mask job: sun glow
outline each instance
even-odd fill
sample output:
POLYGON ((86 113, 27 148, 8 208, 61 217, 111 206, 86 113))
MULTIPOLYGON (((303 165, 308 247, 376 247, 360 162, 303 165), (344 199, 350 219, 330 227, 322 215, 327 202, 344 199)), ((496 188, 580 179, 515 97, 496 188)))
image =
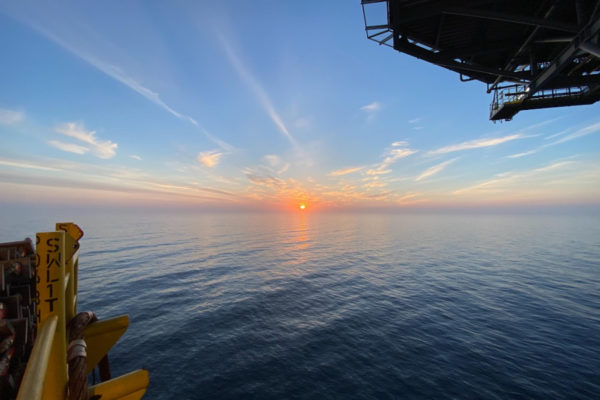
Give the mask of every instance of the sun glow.
POLYGON ((306 205, 302 203, 302 204, 299 205, 300 210, 304 210, 306 207, 306 205))

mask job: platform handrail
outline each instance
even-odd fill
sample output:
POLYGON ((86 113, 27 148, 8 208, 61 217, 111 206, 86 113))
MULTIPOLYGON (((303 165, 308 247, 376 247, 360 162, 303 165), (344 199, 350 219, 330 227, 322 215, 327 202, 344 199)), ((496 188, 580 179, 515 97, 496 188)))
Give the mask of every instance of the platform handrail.
POLYGON ((49 363, 50 355, 59 317, 55 315, 48 318, 39 328, 35 343, 21 383, 21 389, 18 393, 17 400, 41 400, 43 395, 44 383, 49 363))

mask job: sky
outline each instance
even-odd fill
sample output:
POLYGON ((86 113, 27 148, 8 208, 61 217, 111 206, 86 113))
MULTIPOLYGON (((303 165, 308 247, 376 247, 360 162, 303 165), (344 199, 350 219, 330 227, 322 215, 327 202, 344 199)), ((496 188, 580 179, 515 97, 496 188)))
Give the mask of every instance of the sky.
POLYGON ((360 1, 241 1, 1 2, 0 11, 0 204, 52 204, 175 208, 295 210, 303 202, 307 210, 339 210, 537 206, 595 206, 600 204, 600 104, 520 112, 511 122, 493 124, 488 118, 490 98, 481 82, 459 82, 459 75, 367 40, 360 1))

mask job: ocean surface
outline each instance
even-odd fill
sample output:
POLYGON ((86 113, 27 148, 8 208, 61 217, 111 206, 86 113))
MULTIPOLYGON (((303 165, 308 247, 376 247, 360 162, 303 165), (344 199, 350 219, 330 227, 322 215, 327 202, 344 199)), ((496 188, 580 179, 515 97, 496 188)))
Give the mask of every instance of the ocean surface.
MULTIPOLYGON (((92 310, 102 319, 128 312, 131 318, 129 330, 110 353, 113 376, 145 366, 151 375, 147 399, 561 399, 597 399, 600 394, 600 217, 583 215, 311 214, 106 213, 81 215, 75 221, 86 231, 81 243, 79 310, 92 310)), ((4 215, 0 241, 15 240, 54 228, 55 216, 4 215)))

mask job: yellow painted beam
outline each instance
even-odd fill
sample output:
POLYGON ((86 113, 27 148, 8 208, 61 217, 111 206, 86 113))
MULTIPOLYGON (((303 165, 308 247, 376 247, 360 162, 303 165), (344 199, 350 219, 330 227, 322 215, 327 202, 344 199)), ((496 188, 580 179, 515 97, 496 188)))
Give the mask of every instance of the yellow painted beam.
POLYGON ((58 316, 54 315, 46 319, 44 323, 39 328, 38 334, 23 377, 17 397, 17 400, 38 400, 42 399, 45 378, 48 367, 48 363, 57 326, 58 316))
POLYGON ((127 329, 129 325, 129 315, 123 315, 114 318, 98 321, 87 326, 84 332, 84 336, 87 346, 86 373, 89 374, 93 369, 114 345, 127 329))
POLYGON ((141 369, 136 371, 135 371, 90 387, 88 391, 90 397, 97 395, 101 395, 101 400, 138 400, 144 395, 149 382, 149 375, 147 369, 141 369))
MULTIPOLYGON (((76 301, 78 290, 78 269, 79 251, 76 251, 71 260, 73 264, 73 268, 72 268, 74 275, 74 281, 73 279, 74 285, 73 287, 75 303, 75 307, 77 303, 76 301)), ((75 308, 75 313, 76 311, 76 306, 75 308)))
POLYGON ((65 289, 65 231, 56 232, 36 233, 36 259, 37 269, 36 292, 37 316, 37 323, 39 327, 48 319, 56 315, 57 319, 56 331, 51 345, 49 363, 44 382, 43 399, 62 399, 66 397, 68 376, 67 372, 66 349, 65 289))
POLYGON ((78 247, 77 245, 78 241, 84 234, 80 227, 75 224, 71 222, 65 223, 56 223, 56 231, 65 231, 65 241, 66 261, 70 260, 73 256, 73 254, 77 251, 78 247))
POLYGON ((77 279, 78 257, 78 248, 79 250, 78 240, 83 236, 83 232, 80 227, 73 223, 69 222, 67 223, 56 223, 56 230, 65 232, 65 274, 71 277, 70 282, 68 280, 65 284, 66 295, 65 300, 66 319, 67 323, 73 318, 74 318, 77 312, 77 305, 75 301, 75 296, 77 292, 77 279))

